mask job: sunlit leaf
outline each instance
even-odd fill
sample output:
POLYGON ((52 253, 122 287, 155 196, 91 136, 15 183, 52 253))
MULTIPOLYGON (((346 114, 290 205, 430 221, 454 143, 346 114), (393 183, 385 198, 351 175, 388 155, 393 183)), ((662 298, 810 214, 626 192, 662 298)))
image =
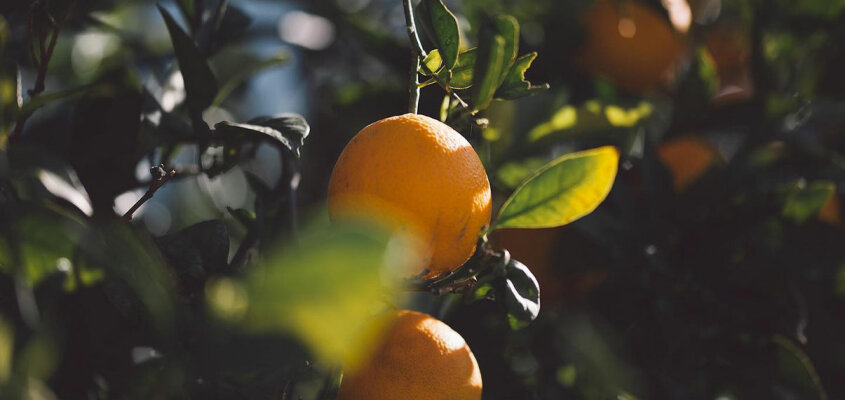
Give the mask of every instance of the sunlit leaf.
POLYGON ((551 116, 549 120, 538 125, 529 131, 527 141, 541 145, 561 139, 579 135, 588 135, 596 133, 624 129, 639 126, 653 114, 653 107, 648 102, 642 102, 635 107, 625 108, 614 105, 604 105, 597 101, 587 101, 580 107, 569 105, 560 108, 551 116))
POLYGON ((435 49, 429 53, 422 61, 423 66, 422 64, 418 72, 426 76, 430 76, 439 71, 442 65, 442 59, 439 50, 435 49))
POLYGON ((545 228, 565 225, 592 212, 605 198, 609 192, 615 179, 619 157, 618 149, 610 146, 598 148, 564 155, 552 161, 540 169, 519 186, 503 205, 497 218, 493 223, 493 229, 508 228, 545 228))
POLYGON ((93 208, 87 193, 84 188, 78 180, 68 181, 52 172, 42 169, 36 173, 38 180, 42 183, 46 190, 55 196, 63 199, 72 204, 86 215, 93 216, 93 208))
POLYGON ((817 215, 825 203, 835 190, 835 184, 828 182, 814 182, 804 186, 799 186, 792 190, 787 198, 782 211, 782 215, 786 218, 798 223, 803 223, 817 215))
POLYGON ((511 100, 534 94, 549 89, 549 84, 534 85, 525 80, 525 73, 537 55, 536 51, 524 55, 516 59, 505 76, 502 84, 496 93, 496 98, 511 100))
POLYGON ((379 310, 400 300, 399 281, 386 277, 403 275, 398 271, 389 272, 390 268, 415 268, 416 254, 400 240, 370 226, 356 225, 335 225, 313 228, 304 234, 299 246, 281 249, 250 273, 243 283, 243 292, 239 288, 216 287, 221 298, 211 297, 211 303, 223 302, 224 309, 235 310, 241 307, 238 293, 246 293, 246 310, 237 324, 252 332, 285 332, 294 334, 307 344, 320 360, 332 363, 361 359, 371 338, 363 337, 360 328, 379 310))
POLYGON ((159 10, 166 23, 184 82, 189 106, 193 111, 198 112, 203 110, 213 103, 217 92, 217 81, 207 62, 195 43, 182 29, 166 9, 159 5, 159 10))
POLYGON ((473 70, 472 99, 472 108, 477 111, 482 110, 488 107, 500 82, 500 77, 506 65, 505 52, 505 41, 500 35, 496 35, 486 29, 486 33, 482 32, 480 45, 476 57, 476 62, 473 70))
POLYGON ((435 43, 443 60, 445 68, 450 69, 454 66, 457 61, 460 44, 460 38, 457 20, 448 8, 443 4, 442 0, 423 0, 420 4, 421 17, 426 18, 433 31, 432 39, 435 43))

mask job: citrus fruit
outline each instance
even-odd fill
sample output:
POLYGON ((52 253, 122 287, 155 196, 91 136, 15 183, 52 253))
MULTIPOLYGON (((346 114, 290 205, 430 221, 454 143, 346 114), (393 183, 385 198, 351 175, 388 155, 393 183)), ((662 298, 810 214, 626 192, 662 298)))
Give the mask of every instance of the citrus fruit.
POLYGON ((476 359, 462 337, 443 322, 423 313, 401 310, 390 315, 390 325, 369 361, 351 373, 344 371, 338 395, 338 400, 476 400, 481 399, 482 385, 481 375, 476 359))
POLYGON ((455 270, 467 261, 474 252, 479 231, 490 222, 491 206, 490 186, 482 163, 473 148, 460 134, 444 123, 423 115, 407 114, 380 120, 362 129, 347 145, 338 159, 330 179, 328 199, 329 215, 334 220, 351 217, 380 219, 391 227, 414 235, 422 245, 424 257, 420 271, 412 271, 418 276, 429 278, 455 270))
POLYGON ((838 226, 842 225, 842 217, 840 209, 841 207, 839 197, 836 193, 832 193, 828 198, 820 210, 818 215, 818 219, 828 224, 838 226))
POLYGON ((658 156, 671 173, 675 189, 680 192, 696 180, 712 166, 719 158, 717 150, 703 139, 692 136, 684 136, 664 142, 658 147, 658 156))
POLYGON ((671 79, 674 65, 682 55, 683 43, 665 19, 652 9, 636 1, 615 2, 600 0, 583 16, 582 20, 586 35, 578 60, 581 67, 592 74, 607 78, 618 87, 626 91, 639 94, 661 87, 671 79))

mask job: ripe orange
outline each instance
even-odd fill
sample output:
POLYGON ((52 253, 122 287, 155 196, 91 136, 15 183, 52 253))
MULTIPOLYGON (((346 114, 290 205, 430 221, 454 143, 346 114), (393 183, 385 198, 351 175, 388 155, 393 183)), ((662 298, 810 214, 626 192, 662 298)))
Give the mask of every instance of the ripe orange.
POLYGON ((674 186, 677 192, 683 190, 700 177, 719 159, 718 151, 703 139, 691 136, 684 136, 664 142, 658 147, 658 156, 673 176, 674 186))
POLYGON ((425 279, 455 270, 467 261, 474 252, 480 230, 489 223, 491 214, 491 195, 489 182, 482 163, 472 147, 459 133, 440 121, 419 114, 406 114, 381 120, 362 129, 346 146, 335 165, 329 184, 328 206, 331 219, 363 217, 382 219, 391 226, 414 235, 423 244, 425 257, 421 271, 415 271, 425 279))
POLYGON ((826 201, 820 210, 818 216, 819 220, 828 224, 838 226, 842 225, 841 207, 839 197, 835 192, 826 201))
POLYGON ((605 0, 600 0, 581 18, 586 32, 586 39, 580 52, 578 62, 582 68, 593 74, 607 78, 620 88, 629 92, 640 94, 664 86, 671 78, 674 65, 682 55, 683 43, 665 19, 652 9, 636 1, 617 2, 605 0))
POLYGON ((385 334, 370 360, 362 367, 350 373, 344 372, 337 400, 477 400, 481 398, 482 386, 481 374, 476 359, 462 337, 443 322, 423 313, 405 310, 395 312, 390 317, 392 325, 385 334))

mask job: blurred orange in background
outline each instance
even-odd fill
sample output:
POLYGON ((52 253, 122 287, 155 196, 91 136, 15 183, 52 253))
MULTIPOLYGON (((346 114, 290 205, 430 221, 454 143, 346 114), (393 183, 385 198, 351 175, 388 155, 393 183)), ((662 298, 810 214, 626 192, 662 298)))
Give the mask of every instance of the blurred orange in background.
POLYGON ((621 89, 636 94, 641 94, 649 91, 666 87, 673 79, 675 66, 684 53, 684 45, 681 36, 673 30, 666 18, 651 8, 636 1, 615 2, 600 0, 583 16, 582 21, 586 34, 586 39, 581 49, 578 60, 579 66, 591 74, 607 78, 621 89))

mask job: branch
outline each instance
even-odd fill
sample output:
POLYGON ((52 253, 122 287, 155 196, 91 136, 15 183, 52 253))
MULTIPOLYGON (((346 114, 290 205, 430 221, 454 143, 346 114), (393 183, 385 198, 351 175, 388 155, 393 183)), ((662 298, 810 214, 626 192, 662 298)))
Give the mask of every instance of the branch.
POLYGON ((424 57, 425 51, 421 43, 417 34, 413 13, 412 0, 403 0, 404 4, 404 11, 407 31, 411 44, 411 67, 409 73, 410 77, 409 86, 409 113, 417 114, 420 95, 420 91, 418 75, 418 70, 420 66, 420 62, 424 57))
POLYGON ((152 198, 155 192, 168 181, 176 175, 176 171, 172 169, 169 172, 165 170, 164 165, 162 164, 151 168, 150 171, 153 176, 153 180, 150 185, 146 193, 123 215, 122 219, 126 222, 128 222, 132 220, 133 215, 137 209, 147 201, 152 198))
POLYGON ((449 87, 448 83, 443 81, 432 71, 424 64, 419 63, 428 55, 422 44, 414 21, 413 12, 412 0, 403 0, 404 6, 404 12, 406 23, 406 29, 411 43, 412 61, 412 67, 410 84, 411 104, 409 108, 412 113, 416 113, 419 97, 419 91, 418 70, 421 66, 425 72, 432 75, 438 84, 455 100, 473 116, 478 112, 473 111, 463 99, 449 87))
MULTIPOLYGON (((36 79, 34 83, 33 89, 29 90, 30 100, 45 90, 45 83, 48 67, 60 32, 76 4, 77 0, 72 0, 69 4, 62 18, 58 22, 50 21, 54 26, 53 30, 46 48, 44 41, 47 38, 40 32, 35 32, 36 18, 34 14, 34 5, 30 15, 30 26, 29 28, 30 36, 38 36, 39 56, 37 59, 32 45, 30 50, 33 61, 38 67, 36 79)), ((15 125, 15 129, 9 137, 9 141, 13 142, 19 138, 23 131, 24 125, 33 112, 33 110, 22 114, 18 118, 15 125)))

